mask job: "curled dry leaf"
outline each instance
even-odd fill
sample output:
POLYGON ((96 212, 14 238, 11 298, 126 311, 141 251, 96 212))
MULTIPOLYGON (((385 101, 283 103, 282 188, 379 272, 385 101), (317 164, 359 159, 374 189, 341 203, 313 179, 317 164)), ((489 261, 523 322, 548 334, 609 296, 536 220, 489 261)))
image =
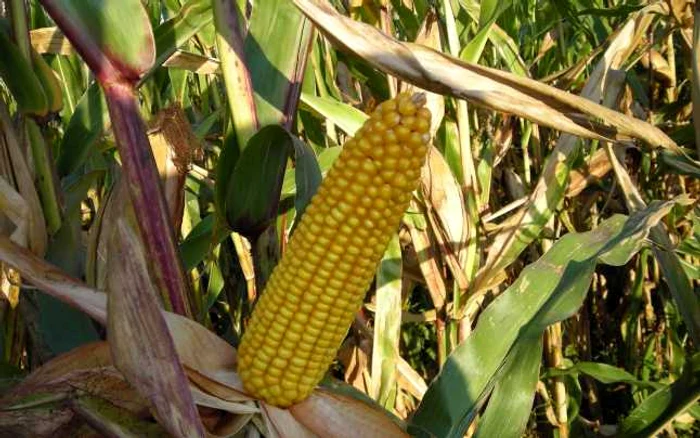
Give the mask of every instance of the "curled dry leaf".
POLYGON ((93 225, 90 229, 88 236, 88 244, 86 258, 86 280, 89 285, 100 290, 106 290, 106 279, 108 271, 107 257, 109 253, 110 237, 110 230, 113 229, 116 222, 127 208, 131 208, 128 199, 128 194, 126 185, 120 179, 106 195, 97 212, 93 225))
MULTIPOLYGON (((42 206, 34 183, 34 179, 13 124, 7 107, 4 102, 0 101, 0 158, 0 176, 6 179, 7 183, 12 187, 14 186, 28 208, 28 214, 24 216, 28 221, 26 230, 28 247, 36 254, 42 255, 46 252, 47 244, 47 233, 42 206)), ((0 210, 4 210, 6 206, 0 206, 0 210)))
POLYGON ((316 435, 326 438, 353 438, 359 436, 366 438, 377 438, 408 437, 409 435, 403 430, 384 412, 366 403, 346 395, 329 391, 325 389, 318 389, 306 400, 293 406, 289 409, 294 417, 316 435))
POLYGON ((639 139, 654 147, 662 147, 678 151, 678 146, 662 131, 647 123, 630 117, 590 101, 534 80, 498 70, 462 61, 421 45, 399 42, 369 25, 354 21, 340 14, 325 0, 293 0, 297 7, 313 21, 324 34, 336 45, 356 54, 378 69, 433 92, 458 97, 491 109, 517 115, 549 127, 586 138, 616 140, 639 139))
POLYGON ((398 361, 398 380, 399 386, 403 388, 418 400, 422 399, 423 395, 427 390, 427 384, 421 375, 410 366, 404 359, 398 361))
POLYGON ((59 269, 40 258, 28 250, 15 244, 6 236, 0 235, 0 260, 11 266, 21 273, 24 279, 58 299, 82 311, 104 325, 107 318, 106 305, 106 295, 69 276, 59 269))
POLYGON ((317 436, 303 425, 293 416, 289 410, 285 409, 281 409, 265 403, 261 403, 263 416, 267 430, 266 438, 316 438, 317 436))
POLYGON ((419 267, 427 286, 429 294, 435 308, 442 311, 446 303, 447 294, 447 290, 442 273, 442 266, 435 252, 435 246, 433 245, 425 223, 419 224, 417 218, 413 217, 406 221, 409 231, 413 248, 415 252, 419 267))
POLYGON ((652 49, 642 54, 640 61, 644 67, 651 70, 654 77, 665 85, 672 85, 675 81, 675 74, 666 60, 657 50, 652 49))
POLYGON ((10 235, 10 239, 21 246, 27 246, 28 242, 28 227, 30 220, 29 206, 19 193, 8 183, 2 175, 0 175, 0 233, 6 235, 10 235))
POLYGON ((243 403, 226 401, 211 395, 199 389, 195 385, 191 388, 194 399, 197 405, 215 409, 236 414, 255 414, 261 411, 252 403, 243 403))
POLYGON ((163 62, 163 67, 176 68, 187 70, 199 74, 213 75, 221 73, 220 65, 220 61, 217 59, 177 49, 168 59, 163 62))

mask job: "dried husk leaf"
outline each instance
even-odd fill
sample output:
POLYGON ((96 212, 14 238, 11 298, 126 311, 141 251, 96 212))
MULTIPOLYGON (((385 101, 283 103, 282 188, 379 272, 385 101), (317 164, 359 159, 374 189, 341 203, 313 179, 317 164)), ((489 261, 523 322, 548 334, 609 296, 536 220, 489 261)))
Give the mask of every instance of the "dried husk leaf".
POLYGON ((138 234, 126 217, 117 221, 110 246, 109 273, 107 277, 107 284, 110 294, 108 305, 108 337, 115 365, 141 394, 151 402, 161 425, 175 436, 190 437, 203 437, 205 434, 190 391, 188 382, 163 316, 154 283, 144 270, 147 263, 138 234))
POLYGON ((0 436, 4 437, 21 438, 47 438, 57 436, 56 431, 66 425, 70 424, 76 414, 67 406, 63 407, 48 406, 30 410, 0 411, 0 436))
POLYGON ((69 41, 58 27, 44 27, 30 30, 30 36, 31 44, 36 51, 41 54, 47 53, 50 54, 57 54, 69 56, 75 53, 69 41))
POLYGON ((385 412, 349 396, 322 389, 318 389, 306 400, 290 407, 291 414, 302 424, 312 432, 319 436, 326 438, 352 438, 357 437, 358 433, 364 438, 377 438, 408 437, 409 435, 396 424, 385 412))
POLYGON ((429 294, 435 308, 439 310, 443 309, 446 303, 447 291, 441 264, 435 252, 435 248, 426 227, 420 227, 413 221, 407 221, 407 224, 411 238, 412 243, 420 269, 427 286, 429 294))
POLYGON ((28 243, 28 228, 30 223, 30 212, 28 204, 16 190, 0 174, 0 234, 9 235, 11 240, 20 245, 26 247, 28 243))
POLYGON ((211 395, 193 386, 191 389, 193 396, 197 405, 237 414, 255 414, 261 411, 252 403, 230 402, 211 395))
POLYGON ((261 407, 267 430, 266 438, 315 438, 318 436, 310 431, 294 417, 290 411, 286 409, 281 409, 261 402, 261 407))

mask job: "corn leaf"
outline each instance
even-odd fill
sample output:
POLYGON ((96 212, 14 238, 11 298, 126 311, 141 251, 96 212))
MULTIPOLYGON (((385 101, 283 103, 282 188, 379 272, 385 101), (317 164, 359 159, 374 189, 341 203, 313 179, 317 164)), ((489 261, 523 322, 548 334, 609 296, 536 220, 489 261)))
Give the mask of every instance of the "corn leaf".
MULTIPOLYGON (((321 180, 321 174, 313 152, 302 142, 298 140, 283 128, 277 125, 271 125, 263 128, 254 135, 236 163, 229 177, 225 193, 225 213, 229 226, 235 231, 248 237, 256 237, 276 218, 286 165, 289 157, 293 155, 297 166, 295 174, 297 211, 301 214, 306 205, 315 192, 321 180), (250 190, 251 184, 257 190, 250 190)), ((217 190, 223 190, 221 182, 217 182, 217 190)), ((217 172, 221 174, 227 172, 221 168, 217 172)), ((220 166, 228 163, 221 161, 220 166)))
POLYGON ((700 379, 699 356, 696 355, 688 361, 683 373, 679 379, 671 384, 659 389, 647 398, 633 410, 631 414, 621 422, 618 432, 618 436, 639 438, 656 436, 677 416, 695 405, 700 398, 700 379))
POLYGON ((480 419, 476 435, 477 438, 502 437, 517 437, 521 436, 528 420, 534 397, 534 389, 538 380, 538 373, 543 350, 541 337, 534 333, 534 336, 525 336, 515 344, 513 350, 508 356, 500 372, 498 380, 495 384, 488 402, 488 407, 480 419))
POLYGON ((211 2, 204 0, 189 0, 179 8, 177 14, 173 17, 159 25, 154 31, 156 50, 155 67, 160 66, 169 58, 193 36, 203 27, 212 21, 211 2))
POLYGON ((95 150, 94 146, 104 131, 110 127, 111 123, 104 94, 97 83, 93 82, 81 97, 71 117, 62 140, 57 158, 57 168, 60 176, 66 176, 74 172, 87 161, 90 155, 95 150))
POLYGON ((624 383, 645 388, 652 388, 657 389, 663 385, 658 383, 636 379, 632 374, 620 368, 603 363, 591 362, 579 362, 568 368, 564 369, 550 369, 545 373, 545 377, 567 376, 570 375, 577 376, 581 373, 591 377, 604 384, 619 383, 624 383))
POLYGON ((155 47, 151 24, 142 3, 138 0, 43 0, 42 4, 70 40, 94 73, 101 81, 120 77, 130 80, 136 80, 153 66, 155 55, 155 47))
MULTIPOLYGON (((533 336, 533 332, 541 334, 548 325, 566 318, 576 311, 585 297, 597 262, 616 265, 622 265, 641 248, 650 229, 668 213, 676 202, 656 202, 625 220, 623 216, 614 216, 590 232, 564 235, 540 260, 526 267, 516 281, 483 312, 472 335, 454 351, 424 397, 412 423, 415 428, 446 437, 462 436, 480 406, 486 399, 499 378, 513 346, 519 343, 523 336, 533 336)), ((528 392, 532 393, 536 389, 532 386, 528 392)))
POLYGON ((245 57, 252 80, 256 96, 256 106, 260 125, 279 124, 291 129, 306 63, 312 25, 288 0, 268 0, 263 2, 255 2, 250 19, 250 25, 245 44, 245 57))
POLYGON ((49 102, 41 83, 32 66, 29 60, 25 59, 20 50, 10 39, 3 29, 0 27, 0 77, 7 86, 15 99, 21 111, 27 114, 32 114, 42 116, 47 114, 49 110, 49 102))
POLYGON ((313 111, 321 115, 332 122, 349 135, 353 135, 369 117, 361 111, 356 109, 349 105, 338 101, 330 97, 321 97, 308 94, 302 92, 301 101, 313 111))
POLYGON ((221 67, 234 129, 240 150, 246 147, 250 139, 260 127, 256 107, 251 76, 245 59, 244 46, 245 25, 237 4, 227 0, 214 0, 214 14, 215 18, 217 50, 221 61, 221 67))
POLYGON ((60 111, 63 105, 61 86, 57 78, 55 73, 41 55, 39 54, 32 48, 31 51, 31 62, 37 77, 44 91, 44 93, 47 99, 48 111, 54 113, 60 111))

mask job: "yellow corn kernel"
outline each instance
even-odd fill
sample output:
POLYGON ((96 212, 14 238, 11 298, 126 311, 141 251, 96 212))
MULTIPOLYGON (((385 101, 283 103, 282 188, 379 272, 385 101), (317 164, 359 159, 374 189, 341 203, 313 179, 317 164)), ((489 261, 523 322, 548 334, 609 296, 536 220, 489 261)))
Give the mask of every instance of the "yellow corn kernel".
POLYGON ((425 95, 402 94, 380 105, 353 139, 349 140, 308 207, 288 245, 286 253, 273 272, 266 288, 257 304, 239 350, 239 373, 245 388, 252 395, 276 406, 287 407, 308 397, 325 373, 363 300, 376 268, 417 184, 417 177, 426 155, 429 138, 430 112, 424 108, 425 95), (275 336, 269 335, 275 327, 275 336))

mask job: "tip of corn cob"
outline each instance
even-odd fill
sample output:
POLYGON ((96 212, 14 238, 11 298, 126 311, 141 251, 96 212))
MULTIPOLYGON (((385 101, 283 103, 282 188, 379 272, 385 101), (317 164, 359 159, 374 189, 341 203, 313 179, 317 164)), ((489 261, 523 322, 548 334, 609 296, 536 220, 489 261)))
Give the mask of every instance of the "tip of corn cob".
POLYGON ((422 93, 413 94, 404 93, 379 105, 355 136, 348 141, 308 207, 295 232, 281 261, 275 268, 255 309, 239 350, 239 373, 247 392, 273 405, 286 407, 306 399, 324 375, 362 302, 386 247, 408 205, 412 192, 417 186, 430 137, 430 112, 425 108, 426 96, 422 93))

